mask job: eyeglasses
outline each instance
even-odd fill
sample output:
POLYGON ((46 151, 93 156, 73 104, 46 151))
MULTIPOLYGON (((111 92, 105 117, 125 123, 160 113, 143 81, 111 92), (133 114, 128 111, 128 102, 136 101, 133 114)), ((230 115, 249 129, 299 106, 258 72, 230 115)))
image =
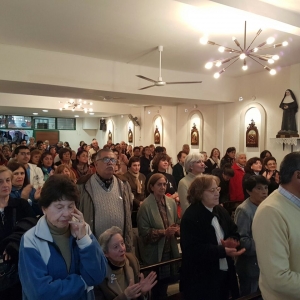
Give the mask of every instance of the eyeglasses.
POLYGON ((216 191, 219 192, 221 191, 221 187, 216 187, 218 188, 212 188, 205 191, 208 191, 212 193, 215 193, 216 191))
POLYGON ((96 161, 102 161, 104 163, 108 164, 109 162, 113 164, 116 164, 117 162, 118 161, 114 158, 104 157, 105 158, 101 158, 96 161))

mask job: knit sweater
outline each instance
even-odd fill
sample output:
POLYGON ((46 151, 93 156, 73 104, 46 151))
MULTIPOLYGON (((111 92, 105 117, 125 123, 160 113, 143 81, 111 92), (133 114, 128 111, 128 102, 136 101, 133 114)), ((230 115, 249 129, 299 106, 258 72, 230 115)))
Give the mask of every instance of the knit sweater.
POLYGON ((294 300, 299 299, 300 293, 300 261, 299 257, 300 243, 300 208, 276 190, 265 200, 259 206, 254 217, 252 228, 256 247, 256 251, 260 270, 259 284, 262 295, 265 300, 284 300, 282 299, 294 300))

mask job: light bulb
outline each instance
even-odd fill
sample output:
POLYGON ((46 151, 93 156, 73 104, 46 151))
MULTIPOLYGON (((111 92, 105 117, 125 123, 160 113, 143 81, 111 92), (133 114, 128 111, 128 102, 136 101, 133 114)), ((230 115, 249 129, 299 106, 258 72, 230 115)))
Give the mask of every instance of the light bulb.
POLYGON ((82 102, 82 99, 77 100, 80 102, 82 102))
POLYGON ((62 111, 64 109, 61 108, 58 110, 62 111))
POLYGON ((258 50, 258 48, 256 46, 253 50, 253 52, 257 52, 258 50))
POLYGON ((88 110, 91 112, 94 110, 91 108, 88 110))
POLYGON ((216 67, 220 67, 222 64, 222 62, 221 61, 217 61, 215 65, 216 67))
POLYGON ((75 108, 72 108, 73 113, 75 110, 75 108))
POLYGON ((282 46, 287 46, 288 44, 287 40, 286 42, 285 40, 282 44, 282 46))
POLYGON ((248 66, 247 65, 243 65, 242 68, 245 72, 248 68, 248 66))
POLYGON ((88 102, 84 101, 82 102, 85 104, 88 102))
POLYGON ((266 42, 268 43, 266 44, 270 44, 274 43, 275 39, 274 37, 269 37, 266 42))
POLYGON ((279 56, 277 55, 273 55, 272 58, 274 60, 278 60, 279 58, 279 56))
POLYGON ((232 39, 234 42, 236 39, 236 37, 233 36, 232 39))
POLYGON ((268 58, 268 63, 271 64, 275 63, 274 62, 274 61, 271 57, 269 60, 268 58))
POLYGON ((207 44, 208 40, 209 39, 205 36, 201 38, 200 38, 199 42, 204 45, 207 44))
POLYGON ((240 59, 245 59, 246 58, 246 54, 245 53, 241 53, 243 54, 240 54, 239 58, 240 56, 240 59))
POLYGON ((221 45, 218 49, 219 52, 223 53, 225 49, 226 48, 222 46, 221 45))
POLYGON ((269 73, 272 75, 275 75, 276 74, 276 70, 275 69, 271 69, 269 73))
POLYGON ((218 73, 217 71, 214 75, 214 79, 215 77, 216 79, 220 77, 219 71, 218 73))
POLYGON ((205 64, 205 68, 207 69, 211 69, 213 65, 213 63, 211 62, 209 62, 205 64))
POLYGON ((68 108, 68 104, 64 104, 64 108, 67 109, 68 108))
POLYGON ((91 102, 88 104, 93 105, 93 103, 91 102))
POLYGON ((70 99, 69 103, 70 101, 70 103, 74 103, 74 99, 70 99))

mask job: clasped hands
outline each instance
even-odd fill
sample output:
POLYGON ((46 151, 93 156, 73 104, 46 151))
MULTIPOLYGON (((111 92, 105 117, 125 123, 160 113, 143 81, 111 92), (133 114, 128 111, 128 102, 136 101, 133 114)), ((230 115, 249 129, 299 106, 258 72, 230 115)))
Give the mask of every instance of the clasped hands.
POLYGON ((240 242, 232 238, 227 238, 229 239, 223 240, 221 238, 221 245, 225 247, 226 255, 232 257, 240 256, 242 254, 247 250, 244 248, 243 248, 239 250, 235 249, 240 245, 240 242))
POLYGON ((129 299, 133 299, 137 298, 141 295, 146 295, 158 281, 156 279, 157 275, 153 270, 152 273, 151 271, 145 279, 143 273, 140 274, 140 282, 135 284, 134 285, 133 279, 130 279, 129 285, 124 291, 125 296, 129 299))

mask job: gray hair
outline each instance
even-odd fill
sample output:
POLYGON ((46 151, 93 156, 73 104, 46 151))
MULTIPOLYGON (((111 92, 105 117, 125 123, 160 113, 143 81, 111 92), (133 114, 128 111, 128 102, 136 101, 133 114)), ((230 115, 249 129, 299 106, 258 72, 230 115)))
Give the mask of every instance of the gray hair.
POLYGON ((201 154, 196 153, 192 153, 192 154, 187 155, 185 159, 184 165, 186 172, 190 172, 191 170, 191 166, 196 162, 200 160, 204 160, 204 156, 201 154))
POLYGON ((246 155, 246 153, 244 152, 237 152, 236 154, 236 158, 237 158, 242 155, 246 155))
POLYGON ((119 234, 122 236, 122 231, 119 227, 115 226, 112 226, 112 227, 108 229, 101 234, 98 239, 98 241, 104 252, 105 253, 109 252, 108 251, 108 245, 111 239, 114 235, 119 234))

